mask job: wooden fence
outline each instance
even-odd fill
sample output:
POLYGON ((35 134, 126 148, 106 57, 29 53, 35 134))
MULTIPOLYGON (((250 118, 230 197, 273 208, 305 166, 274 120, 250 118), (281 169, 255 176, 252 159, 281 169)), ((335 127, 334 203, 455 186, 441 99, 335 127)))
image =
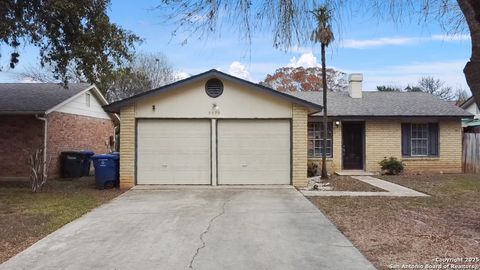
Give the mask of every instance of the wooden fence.
POLYGON ((464 133, 463 146, 463 153, 462 157, 463 167, 463 171, 466 173, 480 173, 480 133, 464 133))

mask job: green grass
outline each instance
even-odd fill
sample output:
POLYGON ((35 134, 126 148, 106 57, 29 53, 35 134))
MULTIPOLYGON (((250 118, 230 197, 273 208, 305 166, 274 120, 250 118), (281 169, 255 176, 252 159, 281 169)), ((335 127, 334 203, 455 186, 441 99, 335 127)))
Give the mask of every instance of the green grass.
POLYGON ((69 180, 53 180, 48 182, 42 192, 38 193, 31 192, 27 182, 12 182, 0 181, 0 236, 0 262, 5 260, 14 255, 39 239, 97 207, 122 193, 122 191, 116 189, 104 190, 96 190, 94 184, 94 180, 92 177, 69 180))

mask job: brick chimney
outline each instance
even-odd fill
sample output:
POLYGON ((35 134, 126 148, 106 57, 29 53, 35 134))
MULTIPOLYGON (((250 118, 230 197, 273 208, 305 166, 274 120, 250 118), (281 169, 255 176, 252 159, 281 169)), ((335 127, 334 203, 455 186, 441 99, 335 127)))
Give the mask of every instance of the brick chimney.
POLYGON ((352 73, 354 74, 350 74, 348 78, 349 85, 348 86, 348 90, 350 97, 355 98, 362 98, 362 88, 363 74, 359 73, 352 73))

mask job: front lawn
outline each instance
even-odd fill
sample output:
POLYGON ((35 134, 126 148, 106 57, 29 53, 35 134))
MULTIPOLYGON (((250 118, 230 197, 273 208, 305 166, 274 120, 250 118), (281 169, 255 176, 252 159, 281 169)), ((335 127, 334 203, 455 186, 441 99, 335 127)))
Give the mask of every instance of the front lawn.
MULTIPOLYGON (((380 178, 423 192, 432 196, 425 198, 355 197, 309 197, 311 201, 334 222, 339 229, 347 236, 362 253, 380 269, 389 269, 402 264, 442 264, 436 261, 440 258, 458 258, 473 257, 480 261, 480 175, 466 174, 446 174, 444 175, 419 175, 381 176, 380 178)), ((473 264, 480 268, 480 262, 468 263, 464 261, 456 265, 473 264)))
POLYGON ((123 192, 117 189, 103 190, 96 190, 93 177, 87 177, 85 178, 70 180, 53 180, 49 181, 43 192, 35 194, 30 191, 28 182, 20 182, 0 181, 0 263, 6 260, 67 223, 74 220, 98 206, 109 201, 123 192))

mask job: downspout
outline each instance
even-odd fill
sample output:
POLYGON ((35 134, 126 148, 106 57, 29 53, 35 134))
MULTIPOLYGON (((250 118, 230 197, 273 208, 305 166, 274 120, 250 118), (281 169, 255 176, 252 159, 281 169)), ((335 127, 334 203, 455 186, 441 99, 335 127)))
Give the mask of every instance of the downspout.
POLYGON ((45 179, 47 175, 46 170, 47 172, 47 143, 48 129, 47 118, 45 117, 41 117, 37 115, 35 115, 35 118, 44 122, 44 133, 43 152, 43 172, 45 179))
POLYGON ((117 130, 119 129, 119 125, 114 125, 113 137, 114 143, 113 148, 113 152, 114 152, 118 151, 119 147, 117 144, 118 143, 116 137, 117 139, 116 133, 117 135, 117 130))

